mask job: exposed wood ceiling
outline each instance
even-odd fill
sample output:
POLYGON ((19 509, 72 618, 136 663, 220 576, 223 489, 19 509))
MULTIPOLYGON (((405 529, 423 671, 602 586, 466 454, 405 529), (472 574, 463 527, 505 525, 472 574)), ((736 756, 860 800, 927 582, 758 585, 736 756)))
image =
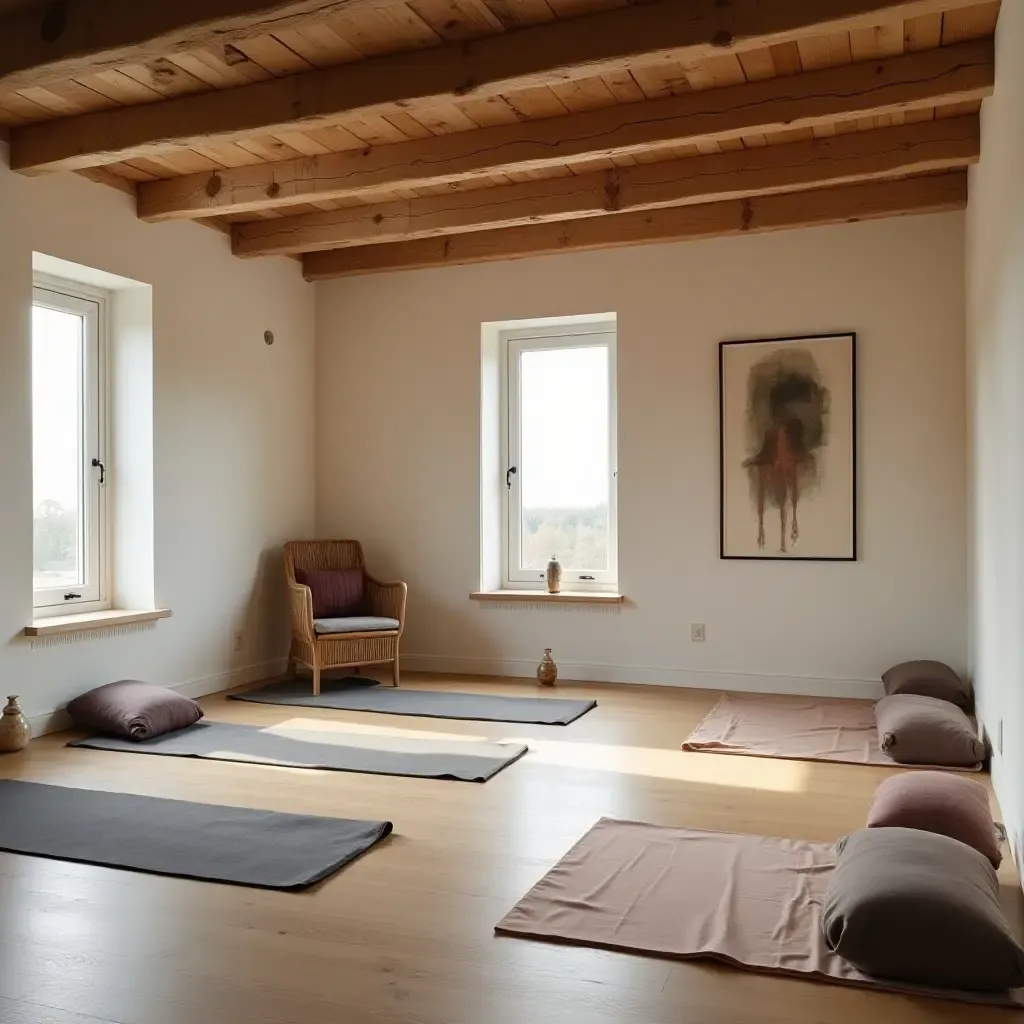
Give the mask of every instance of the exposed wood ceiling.
POLYGON ((40 6, 0 0, 0 125, 9 129, 12 167, 31 174, 70 169, 137 193, 139 215, 149 220, 194 219, 231 231, 238 255, 303 254, 307 278, 446 264, 957 208, 966 204, 965 168, 979 157, 978 109, 994 85, 992 40, 1000 4, 985 0, 675 0, 632 4, 619 0, 194 0, 149 5, 130 0, 76 0, 40 6))

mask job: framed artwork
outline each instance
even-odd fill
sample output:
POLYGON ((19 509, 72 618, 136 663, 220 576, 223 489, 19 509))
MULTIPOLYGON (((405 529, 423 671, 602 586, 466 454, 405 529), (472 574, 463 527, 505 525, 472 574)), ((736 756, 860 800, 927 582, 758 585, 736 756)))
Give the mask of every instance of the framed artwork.
POLYGON ((846 333, 802 337, 726 342, 720 344, 720 557, 726 559, 853 561, 857 558, 856 429, 856 334, 846 333))

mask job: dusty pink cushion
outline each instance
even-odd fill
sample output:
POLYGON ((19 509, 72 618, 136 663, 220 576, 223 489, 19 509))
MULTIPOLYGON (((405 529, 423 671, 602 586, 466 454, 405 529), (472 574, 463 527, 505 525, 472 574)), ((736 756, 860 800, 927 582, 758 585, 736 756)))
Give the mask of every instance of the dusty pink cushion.
POLYGON ((123 680, 100 686, 73 700, 67 705, 67 710, 78 728, 134 740, 144 740, 191 725, 203 718, 203 711, 195 701, 177 692, 164 687, 136 680, 123 680))
POLYGON ((945 835, 970 846, 985 856, 996 868, 1001 863, 1001 855, 989 806, 988 794, 984 786, 972 780, 942 772, 918 771, 901 773, 882 782, 876 791, 868 812, 867 827, 903 827, 945 835))
POLYGON ((359 567, 339 570, 309 570, 297 569, 295 574, 297 583, 308 586, 312 592, 313 614, 315 619, 348 617, 364 615, 369 611, 366 603, 364 571, 359 567))

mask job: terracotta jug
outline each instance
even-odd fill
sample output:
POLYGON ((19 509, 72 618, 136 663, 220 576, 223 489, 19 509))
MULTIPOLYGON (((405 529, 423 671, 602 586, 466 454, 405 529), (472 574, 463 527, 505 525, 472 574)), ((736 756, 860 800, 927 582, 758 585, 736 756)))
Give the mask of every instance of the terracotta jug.
POLYGON ((31 738, 31 728, 21 709, 18 696, 9 696, 7 705, 0 716, 0 753, 20 751, 27 746, 31 738))
POLYGON ((558 670, 551 656, 551 649, 545 649, 543 658, 537 670, 537 678, 542 685, 554 685, 557 678, 558 670))

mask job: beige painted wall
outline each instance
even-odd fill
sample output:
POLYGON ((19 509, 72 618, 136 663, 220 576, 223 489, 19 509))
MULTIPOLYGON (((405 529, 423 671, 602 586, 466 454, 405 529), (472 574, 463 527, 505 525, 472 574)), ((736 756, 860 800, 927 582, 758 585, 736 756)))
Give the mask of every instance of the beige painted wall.
POLYGON ((551 646, 566 677, 855 694, 874 693, 882 670, 904 658, 933 657, 967 667, 963 216, 953 214, 774 234, 341 280, 317 287, 317 524, 319 534, 362 537, 375 572, 411 583, 406 665, 445 670, 532 674, 544 646, 551 646), (472 603, 466 597, 479 581, 479 410, 481 321, 603 312, 618 313, 620 582, 631 603, 618 612, 513 609, 472 603), (720 340, 850 330, 859 332, 861 560, 855 564, 724 563, 718 559, 717 345, 720 340), (689 643, 691 622, 707 623, 707 643, 689 643))
POLYGON ((972 471, 972 660, 980 714, 996 747, 992 770, 1004 817, 1020 859, 1024 847, 1024 503, 1024 201, 1024 4, 1013 3, 1002 6, 997 34, 997 79, 995 95, 984 103, 982 118, 982 161, 971 173, 967 240, 969 377, 972 471), (1003 731, 1002 752, 998 748, 1000 723, 1003 731))
POLYGON ((224 235, 193 225, 145 225, 136 219, 130 197, 74 176, 28 179, 10 173, 0 152, 0 675, 7 693, 21 693, 27 714, 42 716, 86 688, 118 678, 135 677, 206 693, 275 667, 287 650, 287 621, 275 551, 284 539, 310 533, 313 523, 313 299, 295 261, 241 261, 232 257, 224 235), (32 540, 30 362, 29 320, 32 250, 150 283, 154 288, 154 336, 155 587, 157 603, 171 607, 175 616, 148 631, 35 650, 20 634, 31 618, 32 540), (278 335, 274 347, 263 345, 266 328, 278 335), (243 631, 242 650, 235 652, 234 633, 243 631))

